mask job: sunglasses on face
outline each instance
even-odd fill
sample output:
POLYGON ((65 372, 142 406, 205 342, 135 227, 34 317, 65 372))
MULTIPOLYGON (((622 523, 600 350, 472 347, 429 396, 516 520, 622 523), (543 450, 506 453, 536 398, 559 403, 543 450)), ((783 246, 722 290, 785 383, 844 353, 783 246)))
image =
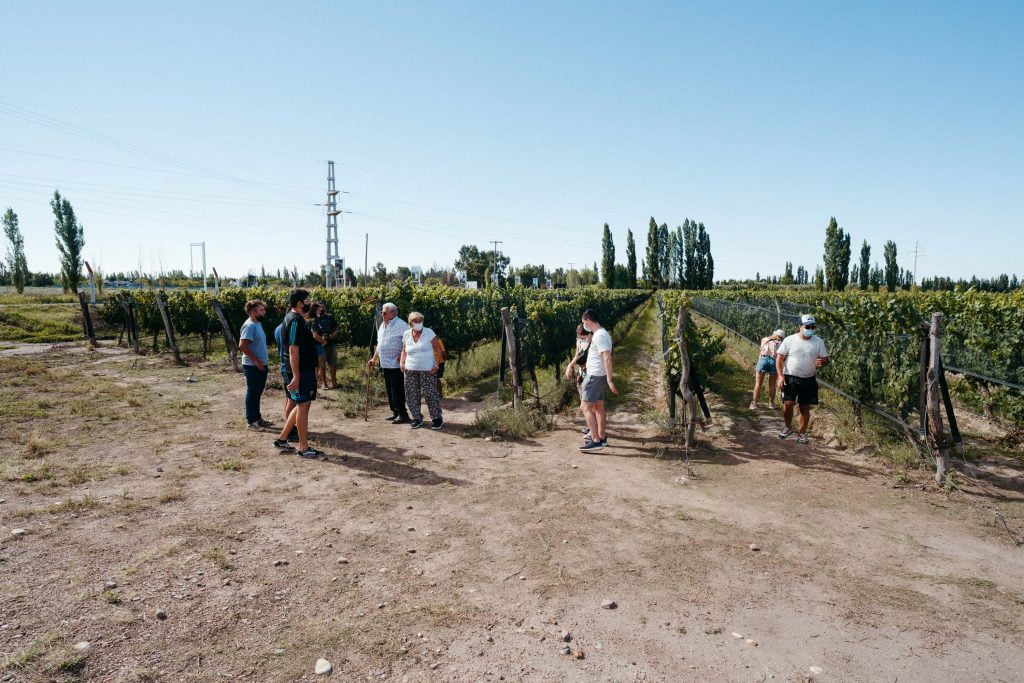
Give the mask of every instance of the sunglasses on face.
POLYGON ((804 325, 805 330, 806 329, 810 329, 811 330, 816 329, 816 325, 812 324, 808 325, 804 325))

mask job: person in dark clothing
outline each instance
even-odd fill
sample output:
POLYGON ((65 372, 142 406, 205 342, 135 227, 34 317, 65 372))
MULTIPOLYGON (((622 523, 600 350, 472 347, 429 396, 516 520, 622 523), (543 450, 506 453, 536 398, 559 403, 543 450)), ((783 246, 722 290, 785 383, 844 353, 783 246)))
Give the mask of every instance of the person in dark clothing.
POLYGON ((324 389, 328 388, 327 374, 328 370, 330 374, 330 389, 338 389, 337 378, 337 338, 340 331, 338 323, 334 316, 327 312, 325 302, 319 301, 316 305, 316 312, 311 324, 312 330, 323 338, 324 364, 321 368, 321 381, 324 389))
POLYGON ((288 443, 287 438, 293 426, 297 427, 299 436, 299 456, 307 458, 318 458, 325 454, 311 447, 308 442, 308 416, 312 401, 316 399, 317 385, 316 369, 317 365, 316 341, 304 317, 309 311, 312 304, 309 294, 306 290, 296 289, 291 294, 289 300, 291 310, 285 317, 282 343, 287 346, 291 380, 286 387, 295 405, 289 413, 285 424, 274 445, 284 452, 290 452, 295 449, 288 443))

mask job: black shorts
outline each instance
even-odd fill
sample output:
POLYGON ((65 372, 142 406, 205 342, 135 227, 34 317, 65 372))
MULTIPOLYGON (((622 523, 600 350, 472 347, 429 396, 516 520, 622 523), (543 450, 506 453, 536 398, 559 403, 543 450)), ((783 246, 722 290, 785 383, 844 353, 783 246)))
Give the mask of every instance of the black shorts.
POLYGON ((317 389, 318 383, 315 369, 300 370, 298 391, 289 392, 290 399, 296 403, 302 403, 316 400, 317 389))
POLYGON ((804 378, 797 377, 790 375, 784 375, 785 382, 782 393, 782 398, 784 402, 793 402, 803 405, 817 405, 819 402, 818 391, 818 385, 816 377, 804 378))

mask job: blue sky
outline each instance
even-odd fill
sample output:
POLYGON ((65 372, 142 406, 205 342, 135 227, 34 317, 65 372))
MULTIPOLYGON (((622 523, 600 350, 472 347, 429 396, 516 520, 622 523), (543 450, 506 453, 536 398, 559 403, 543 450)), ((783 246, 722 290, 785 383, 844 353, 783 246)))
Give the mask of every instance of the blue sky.
POLYGON ((781 272, 785 260, 813 269, 820 262, 825 225, 833 214, 852 235, 855 249, 867 238, 879 262, 884 240, 897 241, 902 265, 912 267, 915 240, 924 246, 918 275, 986 276, 1023 270, 1020 235, 1024 178, 1024 47, 1024 6, 1019 3, 657 3, 433 2, 2 3, 6 26, 0 56, 0 206, 12 206, 20 216, 31 270, 57 270, 48 199, 55 187, 71 200, 86 230, 86 257, 108 270, 189 268, 189 242, 206 240, 209 264, 231 275, 294 265, 305 272, 323 262, 325 159, 333 159, 343 197, 341 252, 360 271, 368 232, 370 265, 450 265, 460 245, 497 239, 514 264, 542 262, 551 267, 600 261, 601 226, 608 221, 624 263, 626 228, 632 228, 642 255, 649 216, 674 227, 688 217, 706 223, 720 279, 781 272))

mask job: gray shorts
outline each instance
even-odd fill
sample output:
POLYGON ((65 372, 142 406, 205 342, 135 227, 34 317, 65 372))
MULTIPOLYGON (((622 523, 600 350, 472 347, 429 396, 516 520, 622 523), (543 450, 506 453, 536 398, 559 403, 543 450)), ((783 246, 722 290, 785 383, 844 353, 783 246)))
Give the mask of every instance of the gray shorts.
POLYGON ((582 401, 590 403, 603 401, 607 387, 607 377, 602 375, 588 375, 582 387, 581 394, 582 401))

